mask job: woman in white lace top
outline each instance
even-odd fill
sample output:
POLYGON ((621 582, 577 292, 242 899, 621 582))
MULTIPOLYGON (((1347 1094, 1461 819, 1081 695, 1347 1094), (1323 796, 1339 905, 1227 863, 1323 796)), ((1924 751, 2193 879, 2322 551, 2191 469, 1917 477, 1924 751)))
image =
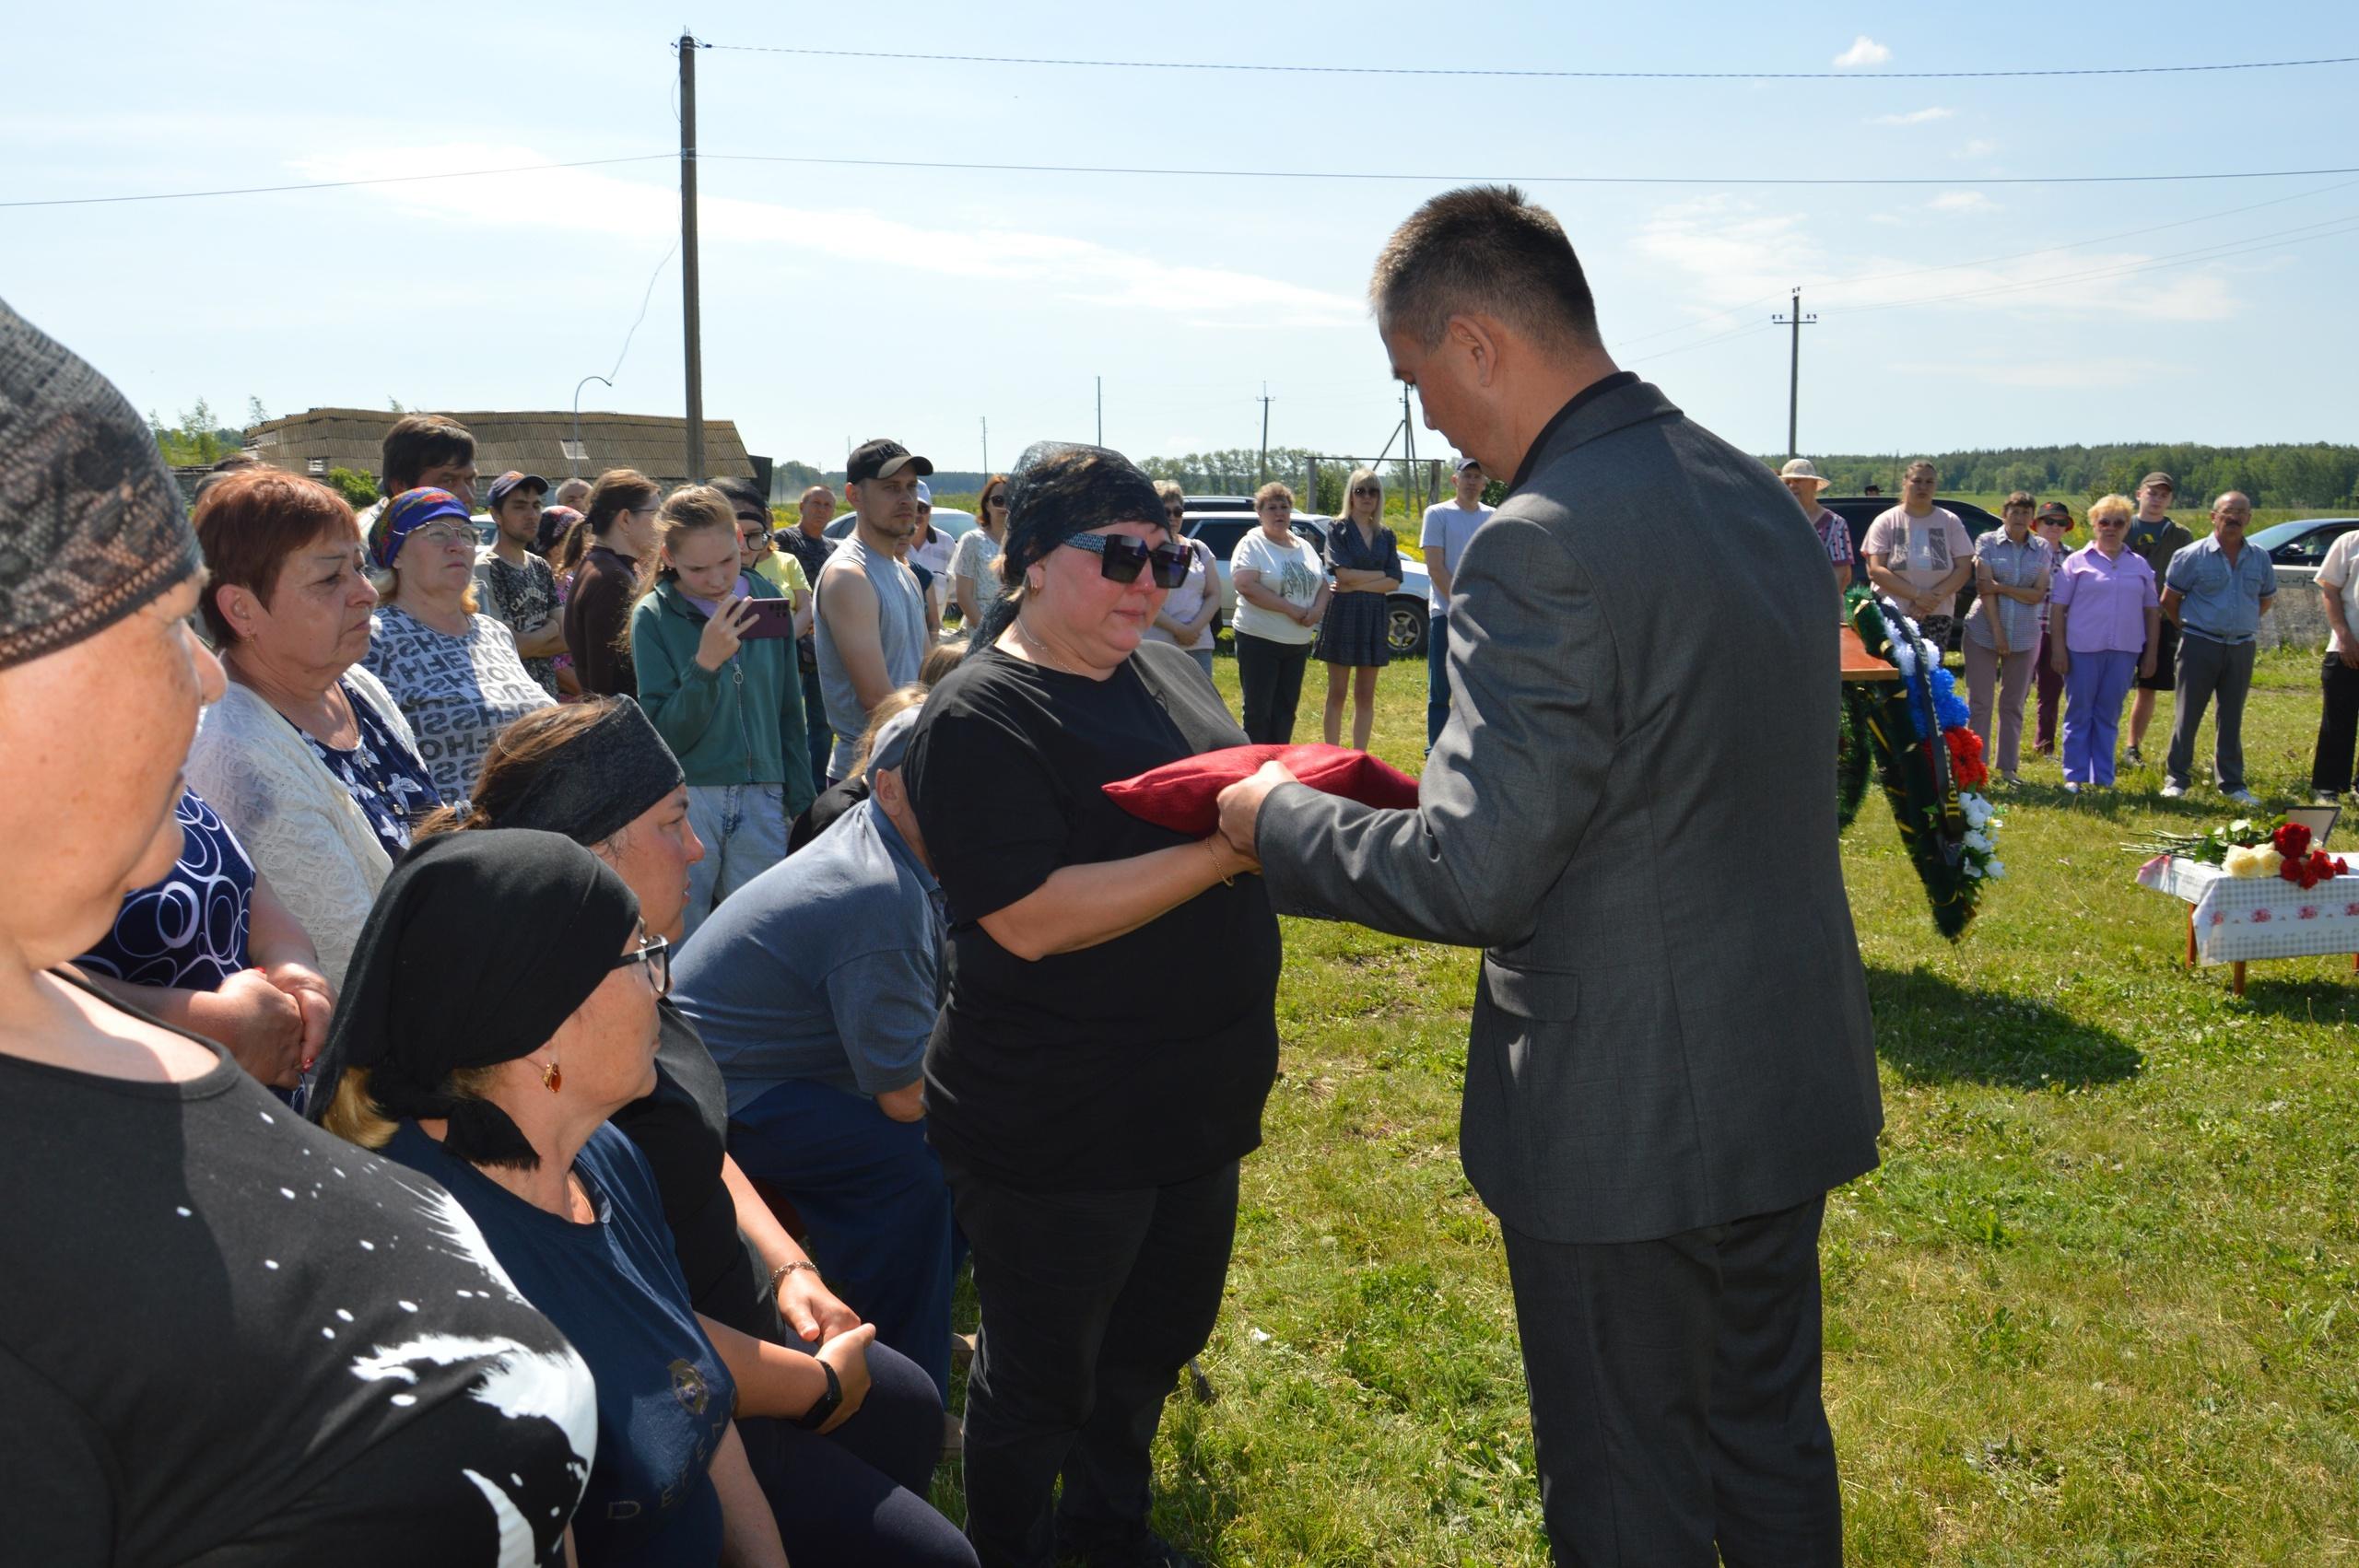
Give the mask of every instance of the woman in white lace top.
POLYGON ((368 649, 377 594, 365 575, 362 540, 350 508, 336 492, 306 478, 265 470, 232 476, 206 491, 193 518, 211 575, 201 609, 229 679, 224 698, 205 711, 186 767, 188 780, 240 837, 262 872, 313 941, 326 978, 338 988, 368 909, 419 816, 441 803, 400 710, 378 681, 357 663, 368 649))

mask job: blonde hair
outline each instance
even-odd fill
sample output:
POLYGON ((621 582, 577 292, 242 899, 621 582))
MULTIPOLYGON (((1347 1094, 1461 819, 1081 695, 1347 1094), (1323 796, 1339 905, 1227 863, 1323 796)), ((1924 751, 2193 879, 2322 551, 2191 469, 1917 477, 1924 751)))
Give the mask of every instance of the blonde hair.
POLYGON ((1346 519, 1352 516, 1353 493, 1363 481, 1374 483, 1378 488, 1378 517, 1380 521, 1383 511, 1383 485, 1381 479, 1370 466, 1356 466, 1346 477, 1344 487, 1343 514, 1346 519))
MULTIPOLYGON (((398 1122, 387 1115, 370 1094, 370 1074, 367 1069, 346 1068, 337 1082, 332 1101, 320 1124, 328 1131, 359 1146, 374 1150, 383 1148, 398 1129, 398 1122)), ((485 1100, 498 1068, 489 1066, 454 1070, 444 1085, 454 1098, 485 1100)))
POLYGON ((2085 516, 2092 529, 2103 519, 2117 519, 2126 521, 2135 515, 2135 505, 2126 497, 2117 493, 2105 496, 2091 504, 2085 516))
POLYGON ((960 637, 938 643, 927 652, 921 665, 918 685, 930 689, 959 666, 969 649, 970 637, 960 637))
POLYGON ((908 709, 920 706, 926 700, 929 689, 924 683, 913 683, 890 691, 871 712, 866 725, 857 742, 849 778, 860 778, 865 776, 876 738, 888 721, 908 709))
POLYGON ((1272 481, 1263 485, 1255 492, 1254 498, 1257 511, 1262 504, 1273 497, 1284 497, 1291 507, 1296 503, 1296 497, 1290 487, 1281 482, 1272 481))

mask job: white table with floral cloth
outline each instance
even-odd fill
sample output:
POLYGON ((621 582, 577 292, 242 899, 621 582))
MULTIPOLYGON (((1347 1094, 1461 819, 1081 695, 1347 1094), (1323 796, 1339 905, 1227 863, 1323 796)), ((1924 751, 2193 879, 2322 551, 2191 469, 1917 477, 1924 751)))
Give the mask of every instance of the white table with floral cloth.
POLYGON ((2232 964, 2234 992, 2244 995, 2247 963, 2251 960, 2352 954, 2354 970, 2359 970, 2359 872, 2330 878, 2306 890, 2280 877, 2235 877, 2217 865, 2163 854, 2144 863, 2135 876, 2140 885, 2189 903, 2188 965, 2232 964))

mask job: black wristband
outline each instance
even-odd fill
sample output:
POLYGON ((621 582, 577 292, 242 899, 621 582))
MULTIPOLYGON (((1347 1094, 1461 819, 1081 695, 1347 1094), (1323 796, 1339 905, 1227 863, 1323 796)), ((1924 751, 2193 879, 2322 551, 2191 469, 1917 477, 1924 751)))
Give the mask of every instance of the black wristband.
POLYGON ((794 1420, 794 1424, 804 1430, 815 1431, 823 1426, 831 1419, 842 1403, 842 1391, 839 1377, 830 1363, 815 1357, 826 1375, 827 1390, 803 1416, 794 1420))

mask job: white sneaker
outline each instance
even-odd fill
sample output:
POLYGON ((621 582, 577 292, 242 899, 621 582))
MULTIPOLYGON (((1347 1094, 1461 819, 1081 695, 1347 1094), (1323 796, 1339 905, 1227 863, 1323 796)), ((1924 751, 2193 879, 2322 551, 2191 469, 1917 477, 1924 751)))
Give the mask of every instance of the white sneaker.
POLYGON ((2083 785, 2080 781, 2067 780, 2063 785, 2063 789, 2068 794, 2078 795, 2083 790, 2083 785))
POLYGON ((2222 791, 2224 798, 2238 804, 2248 806, 2257 806, 2261 802, 2248 789, 2241 789, 2222 791))
POLYGON ((2182 799, 2188 792, 2186 787, 2175 782, 2166 782, 2160 791, 2161 796, 2165 799, 2182 799))
POLYGON ((2337 792, 2326 790, 2313 790, 2313 804, 2326 806, 2338 805, 2341 798, 2337 792))

